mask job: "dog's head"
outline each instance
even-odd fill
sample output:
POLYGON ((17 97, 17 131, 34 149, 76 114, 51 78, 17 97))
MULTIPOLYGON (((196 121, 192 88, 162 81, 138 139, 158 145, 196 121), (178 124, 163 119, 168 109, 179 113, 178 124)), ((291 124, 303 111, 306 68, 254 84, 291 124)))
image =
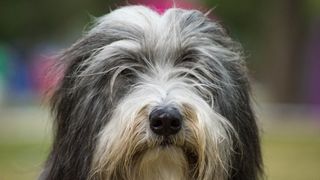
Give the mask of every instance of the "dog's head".
POLYGON ((241 48, 229 38, 219 24, 210 20, 203 14, 198 11, 171 9, 161 15, 145 7, 133 6, 118 9, 98 19, 93 28, 81 39, 64 53, 61 58, 65 67, 65 75, 52 99, 52 105, 57 121, 57 131, 50 164, 54 167, 56 156, 60 156, 60 161, 65 155, 69 162, 63 166, 72 174, 72 165, 80 173, 86 173, 88 177, 106 179, 152 179, 156 177, 160 179, 226 179, 237 165, 233 162, 238 155, 242 154, 241 142, 245 133, 241 128, 245 125, 253 134, 248 136, 257 139, 256 129, 249 102, 246 72, 243 62, 241 48))

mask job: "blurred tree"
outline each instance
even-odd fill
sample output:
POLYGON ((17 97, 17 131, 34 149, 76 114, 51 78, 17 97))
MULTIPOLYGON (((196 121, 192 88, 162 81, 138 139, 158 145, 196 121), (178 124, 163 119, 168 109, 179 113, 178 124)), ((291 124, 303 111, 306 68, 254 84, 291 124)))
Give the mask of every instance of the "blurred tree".
POLYGON ((246 48, 255 49, 251 47, 255 47, 257 43, 257 39, 261 34, 261 30, 260 28, 262 23, 261 18, 261 14, 262 4, 263 0, 243 0, 239 1, 229 0, 205 0, 206 5, 210 8, 213 8, 213 14, 217 16, 221 21, 221 22, 227 30, 230 30, 231 35, 236 39, 240 40, 246 48))
POLYGON ((76 27, 79 28, 84 26, 89 20, 89 13, 95 16, 99 16, 109 11, 109 5, 114 4, 112 0, 39 0, 0 0, 0 22, 1 26, 0 31, 0 40, 9 42, 16 41, 22 41, 28 44, 33 44, 33 43, 45 40, 65 37, 60 35, 64 34, 72 28, 76 27))
POLYGON ((241 41, 245 48, 249 53, 249 66, 256 70, 254 77, 266 84, 270 89, 275 101, 286 103, 302 102, 302 92, 303 70, 304 62, 302 58, 304 50, 306 32, 308 28, 308 18, 313 15, 319 13, 311 13, 307 11, 310 9, 316 9, 311 5, 308 9, 307 4, 320 4, 318 0, 309 0, 305 1, 297 0, 271 0, 267 1, 257 0, 244 0, 240 1, 224 0, 207 0, 206 3, 211 6, 216 7, 214 12, 217 16, 222 18, 224 25, 232 29, 232 36, 241 41))
POLYGON ((299 103, 303 102, 302 95, 303 68, 305 64, 303 60, 303 54, 305 45, 307 24, 307 14, 305 11, 305 7, 306 3, 304 1, 296 0, 271 0, 264 4, 264 29, 265 29, 261 44, 263 51, 260 58, 264 61, 263 62, 260 69, 263 74, 263 80, 267 83, 271 90, 276 101, 287 103, 299 103))

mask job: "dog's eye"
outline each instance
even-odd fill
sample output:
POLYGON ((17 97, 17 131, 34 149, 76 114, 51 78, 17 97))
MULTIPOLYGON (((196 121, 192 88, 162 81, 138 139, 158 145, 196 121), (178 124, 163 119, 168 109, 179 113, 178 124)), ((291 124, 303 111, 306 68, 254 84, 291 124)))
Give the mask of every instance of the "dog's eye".
POLYGON ((125 80, 127 84, 131 84, 135 83, 137 79, 137 75, 135 71, 134 73, 134 71, 129 69, 126 69, 122 71, 120 76, 121 76, 123 80, 125 80))
POLYGON ((175 61, 175 65, 185 65, 195 62, 195 60, 193 58, 189 57, 181 57, 183 58, 179 58, 179 59, 175 61))
POLYGON ((121 74, 123 76, 127 78, 132 78, 136 75, 135 74, 132 70, 128 69, 126 69, 122 71, 121 74))
POLYGON ((195 59, 196 52, 192 50, 187 50, 189 51, 185 52, 182 54, 181 55, 175 62, 175 65, 178 65, 183 64, 184 65, 196 62, 196 57, 195 59))
POLYGON ((194 62, 194 59, 191 57, 184 57, 181 62, 183 63, 184 62, 194 62))
POLYGON ((185 57, 185 58, 179 60, 175 62, 175 66, 183 67, 187 68, 191 68, 194 67, 196 60, 193 58, 189 57, 185 57))

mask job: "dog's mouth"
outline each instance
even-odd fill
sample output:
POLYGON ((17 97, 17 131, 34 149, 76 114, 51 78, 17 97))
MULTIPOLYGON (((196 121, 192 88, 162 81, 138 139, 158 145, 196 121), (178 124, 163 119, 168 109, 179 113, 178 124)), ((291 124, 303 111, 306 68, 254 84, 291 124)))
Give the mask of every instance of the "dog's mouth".
POLYGON ((198 157, 196 151, 195 153, 194 149, 187 148, 187 147, 175 144, 175 143, 171 137, 164 137, 159 145, 161 146, 159 147, 167 148, 173 146, 175 146, 181 148, 183 151, 188 160, 189 164, 196 164, 197 160, 198 162, 198 157))
POLYGON ((180 146, 176 144, 170 138, 166 138, 162 140, 160 144, 160 148, 163 149, 171 148, 172 147, 181 148, 188 163, 188 165, 190 169, 190 174, 196 174, 198 161, 199 159, 198 155, 195 151, 194 149, 190 149, 190 148, 184 146, 180 146))
POLYGON ((171 138, 169 137, 164 137, 162 141, 160 142, 160 146, 165 147, 174 145, 174 144, 171 138))

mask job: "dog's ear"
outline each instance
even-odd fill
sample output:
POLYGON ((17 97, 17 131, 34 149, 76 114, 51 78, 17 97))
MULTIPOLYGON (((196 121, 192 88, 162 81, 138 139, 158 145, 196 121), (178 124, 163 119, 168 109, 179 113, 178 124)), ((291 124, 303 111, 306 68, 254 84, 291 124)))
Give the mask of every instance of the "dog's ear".
POLYGON ((98 49, 109 43, 105 35, 99 34, 95 34, 90 36, 86 36, 82 39, 63 52, 60 58, 59 63, 64 69, 62 77, 51 98, 51 109, 54 119, 54 141, 52 146, 52 150, 50 154, 45 168, 40 178, 48 180, 81 179, 88 179, 92 157, 96 141, 95 139, 98 133, 105 122, 104 119, 108 119, 108 109, 112 106, 105 101, 107 95, 97 90, 86 87, 76 88, 77 72, 81 63, 92 55, 95 49, 98 49))
POLYGON ((229 77, 228 81, 222 79, 220 84, 221 88, 220 90, 216 91, 216 104, 221 115, 230 121, 237 133, 238 137, 234 137, 234 139, 239 138, 239 142, 235 141, 233 145, 234 155, 233 153, 231 168, 232 166, 232 172, 230 175, 230 179, 235 180, 255 180, 259 179, 263 176, 261 150, 259 132, 256 122, 256 117, 252 107, 250 84, 248 76, 248 72, 245 61, 242 49, 239 43, 233 41, 223 28, 219 24, 215 24, 219 27, 212 31, 212 37, 215 37, 215 42, 230 52, 228 56, 221 57, 221 62, 227 73, 222 77, 229 77), (224 82, 229 82, 225 84, 224 82))
POLYGON ((243 75, 244 72, 234 69, 230 67, 230 73, 232 73, 232 79, 234 79, 233 96, 225 95, 219 98, 228 98, 223 100, 218 100, 218 102, 222 102, 229 101, 228 107, 226 107, 226 103, 221 103, 220 106, 221 114, 229 120, 237 133, 240 142, 235 141, 233 145, 234 154, 233 155, 231 168, 232 166, 231 180, 255 180, 260 179, 263 173, 262 170, 262 160, 260 147, 260 143, 259 132, 256 122, 256 118, 252 108, 250 90, 248 79, 245 74, 243 75))

